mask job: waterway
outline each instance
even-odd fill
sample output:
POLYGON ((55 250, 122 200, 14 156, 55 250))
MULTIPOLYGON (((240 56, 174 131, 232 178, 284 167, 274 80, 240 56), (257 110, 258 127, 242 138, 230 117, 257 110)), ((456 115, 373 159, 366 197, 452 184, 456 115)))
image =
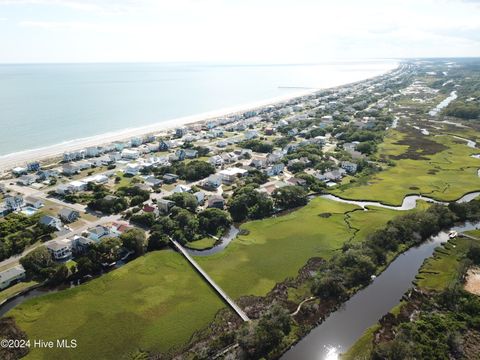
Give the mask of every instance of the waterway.
MULTIPOLYGON (((376 278, 372 283, 349 299, 340 309, 334 312, 320 325, 314 329, 298 343, 282 356, 281 360, 333 360, 338 358, 340 353, 347 351, 364 332, 368 328, 373 325, 392 308, 397 305, 405 292, 410 288, 415 277, 424 260, 432 255, 436 247, 447 241, 449 237, 447 231, 443 231, 417 247, 411 248, 396 258, 381 275, 376 278)), ((461 232, 480 228, 480 222, 455 226, 450 229, 461 232)))

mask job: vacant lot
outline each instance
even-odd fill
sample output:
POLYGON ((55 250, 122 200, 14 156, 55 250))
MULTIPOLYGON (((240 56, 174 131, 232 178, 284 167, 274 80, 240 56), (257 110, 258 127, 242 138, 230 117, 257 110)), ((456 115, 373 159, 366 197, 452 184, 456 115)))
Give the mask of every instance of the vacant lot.
POLYGON ((73 289, 33 299, 17 307, 8 314, 14 316, 18 324, 28 335, 30 339, 54 340, 58 338, 77 339, 78 347, 73 350, 50 349, 46 350, 33 349, 27 359, 118 359, 120 354, 128 354, 138 349, 163 352, 187 342, 195 330, 205 327, 213 318, 216 312, 226 306, 180 255, 171 251, 160 251, 151 253, 97 279, 73 289))

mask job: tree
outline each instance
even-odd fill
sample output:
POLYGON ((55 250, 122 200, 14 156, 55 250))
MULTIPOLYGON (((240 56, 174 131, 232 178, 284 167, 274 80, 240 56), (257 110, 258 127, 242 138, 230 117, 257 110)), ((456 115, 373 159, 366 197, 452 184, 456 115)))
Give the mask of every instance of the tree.
POLYGON ((169 242, 170 242, 169 238, 166 234, 156 231, 150 233, 150 235, 148 241, 148 248, 147 246, 148 251, 151 251, 160 250, 168 246, 169 242))
POLYGON ((257 359, 264 357, 278 345, 282 341, 283 337, 289 334, 291 329, 290 324, 290 317, 287 311, 278 305, 276 304, 257 321, 253 321, 245 324, 241 329, 237 335, 237 339, 240 346, 248 358, 257 359))
POLYGON ((323 299, 335 299, 339 300, 343 299, 346 294, 346 290, 340 278, 329 275, 320 276, 315 279, 312 288, 312 292, 316 295, 323 299))
POLYGON ((45 246, 40 246, 29 253, 19 260, 21 264, 24 268, 28 276, 41 281, 48 280, 54 275, 57 270, 58 266, 53 260, 48 250, 45 246))
POLYGON ((135 214, 131 216, 130 221, 141 226, 150 227, 155 223, 155 215, 152 213, 142 213, 140 214, 135 214))
POLYGON ((144 255, 147 243, 145 232, 137 228, 133 228, 126 231, 120 236, 123 246, 127 249, 134 252, 135 256, 139 256, 144 255))
POLYGON ((175 193, 168 197, 166 198, 171 201, 175 202, 176 206, 186 209, 192 212, 195 212, 198 205, 197 199, 194 194, 183 192, 185 193, 175 193))
POLYGON ((308 201, 307 196, 305 189, 299 186, 295 186, 286 186, 275 190, 272 195, 276 207, 283 209, 288 209, 306 205, 308 201))
POLYGON ((50 280, 50 283, 57 285, 62 283, 67 279, 69 274, 69 270, 65 264, 61 264, 53 274, 50 280))
POLYGON ((93 245, 92 249, 93 251, 89 253, 89 257, 95 262, 105 263, 109 264, 114 262, 118 259, 120 247, 121 247, 122 243, 121 239, 113 237, 107 237, 101 239, 98 243, 93 245))
POLYGON ((231 225, 231 218, 227 212, 216 208, 210 208, 205 210, 198 215, 199 221, 199 225, 201 230, 209 234, 218 234, 220 230, 223 230, 227 228, 231 225))
POLYGON ((273 202, 266 194, 258 192, 253 185, 247 185, 235 191, 228 205, 228 210, 230 213, 233 220, 238 222, 247 219, 258 219, 263 218, 271 214, 273 210, 273 202))

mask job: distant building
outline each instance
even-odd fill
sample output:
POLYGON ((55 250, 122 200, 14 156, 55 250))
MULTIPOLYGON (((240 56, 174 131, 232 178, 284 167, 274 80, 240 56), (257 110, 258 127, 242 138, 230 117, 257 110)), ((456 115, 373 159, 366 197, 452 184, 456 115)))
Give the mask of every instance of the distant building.
POLYGON ((31 162, 27 164, 27 170, 30 172, 35 172, 39 171, 41 167, 39 162, 31 162))
POLYGON ((58 212, 58 216, 66 223, 70 223, 74 222, 80 217, 80 213, 78 211, 71 209, 67 208, 63 208, 58 212))

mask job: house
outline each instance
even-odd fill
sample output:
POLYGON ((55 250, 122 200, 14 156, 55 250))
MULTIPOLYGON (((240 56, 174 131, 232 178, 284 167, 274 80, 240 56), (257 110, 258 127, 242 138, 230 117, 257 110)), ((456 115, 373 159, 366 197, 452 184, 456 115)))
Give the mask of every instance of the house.
POLYGON ((344 143, 342 146, 344 150, 350 153, 355 151, 358 144, 358 142, 354 142, 350 143, 344 143))
POLYGON ((258 137, 258 131, 254 130, 248 130, 244 132, 244 137, 246 140, 250 140, 255 138, 258 137))
POLYGON ((126 231, 130 229, 130 227, 125 223, 120 223, 114 222, 110 227, 110 233, 116 236, 120 236, 121 235, 126 231))
POLYGON ((161 181, 163 180, 158 179, 153 176, 147 176, 144 181, 146 182, 144 183, 150 186, 153 187, 161 186, 163 182, 161 181))
POLYGON ((108 178, 106 175, 102 174, 98 174, 84 179, 84 182, 88 183, 103 184, 107 183, 108 182, 108 178))
POLYGON ((68 208, 62 208, 58 213, 58 215, 61 220, 66 223, 70 223, 74 222, 80 217, 80 213, 78 211, 68 208))
POLYGON ((295 177, 293 177, 289 179, 288 178, 287 182, 292 185, 298 186, 302 186, 302 187, 307 185, 307 181, 304 179, 299 178, 295 177))
POLYGON ((35 162, 31 162, 27 164, 27 170, 30 172, 36 172, 40 170, 41 166, 39 162, 37 161, 35 162))
POLYGON ((187 134, 188 130, 186 127, 179 127, 181 128, 176 128, 175 131, 175 136, 179 138, 180 138, 187 134))
POLYGON ((61 220, 55 217, 47 215, 43 215, 39 220, 39 223, 45 226, 51 227, 56 229, 57 230, 61 230, 62 228, 62 224, 61 220))
POLYGON ((208 208, 217 208, 223 210, 225 205, 225 199, 222 197, 221 196, 213 195, 214 196, 210 196, 208 200, 208 208))
POLYGON ((73 193, 78 192, 85 191, 87 188, 87 183, 83 181, 73 181, 68 184, 69 190, 69 191, 73 193))
POLYGON ((210 164, 217 167, 223 165, 224 161, 222 157, 219 155, 213 155, 215 156, 211 156, 208 161, 210 164))
POLYGON ((173 148, 177 147, 177 143, 173 141, 169 140, 161 140, 159 144, 159 150, 162 151, 166 151, 173 148))
POLYGON ((169 173, 168 173, 164 175, 163 176, 163 181, 167 184, 171 184, 175 183, 178 179, 178 175, 169 173))
POLYGON ((205 199, 205 193, 201 191, 197 191, 199 192, 195 192, 194 195, 196 197, 197 201, 198 204, 202 205, 204 203, 205 199))
POLYGON ((44 202, 41 199, 31 196, 25 198, 25 204, 34 208, 38 209, 44 206, 44 202))
POLYGON ((142 145, 142 139, 138 137, 133 137, 135 138, 131 138, 130 141, 132 147, 137 147, 141 145, 142 145))
POLYGON ((101 225, 97 225, 96 227, 88 229, 87 231, 88 235, 88 239, 89 238, 95 241, 99 241, 101 238, 110 234, 110 230, 106 227, 101 225))
POLYGON ((12 169, 12 173, 16 176, 20 176, 26 174, 27 174, 27 168, 21 167, 14 167, 16 168, 12 169))
POLYGON ((283 172, 285 165, 282 163, 277 163, 265 169, 265 171, 266 175, 270 176, 274 176, 278 175, 283 172))
POLYGON ((134 160, 139 158, 140 154, 138 150, 129 149, 125 149, 121 151, 121 156, 123 159, 134 160))
POLYGON ((222 183, 228 184, 232 184, 234 182, 240 177, 241 177, 245 176, 248 172, 247 170, 235 167, 230 167, 232 168, 225 169, 218 172, 218 175, 221 177, 222 183))
POLYGON ((124 170, 124 174, 127 175, 134 176, 138 174, 141 168, 141 165, 137 163, 130 163, 129 165, 128 163, 124 170))
POLYGON ((250 165, 256 168, 263 168, 267 166, 267 156, 265 155, 254 155, 251 160, 251 164, 250 165))
POLYGON ((72 243, 72 249, 75 253, 80 254, 82 254, 86 252, 91 245, 95 243, 95 241, 91 239, 81 236, 76 235, 71 239, 72 243))
POLYGON ((274 135, 275 131, 275 129, 271 127, 268 127, 264 129, 264 134, 268 136, 274 135))
POLYGON ((334 169, 336 170, 329 171, 322 174, 319 173, 315 174, 315 177, 320 180, 325 182, 332 181, 337 181, 341 179, 346 173, 347 172, 343 169, 334 169))
POLYGON ((204 181, 203 185, 207 188, 211 189, 215 189, 219 187, 222 183, 222 177, 218 175, 211 175, 204 181))
POLYGON ((5 205, 5 207, 9 210, 14 211, 19 209, 23 206, 24 202, 24 200, 22 196, 20 195, 16 195, 14 196, 9 196, 4 199, 5 205))
POLYGON ((68 176, 71 176, 76 174, 80 172, 80 167, 74 164, 67 164, 62 167, 62 173, 68 176))
POLYGON ((159 215, 159 210, 156 205, 152 204, 145 204, 142 209, 144 213, 151 213, 157 216, 159 215))
POLYGON ((186 153, 184 149, 177 149, 175 153, 175 159, 172 160, 176 160, 181 161, 185 160, 186 156, 186 153))
POLYGON ((348 161, 342 161, 341 164, 341 168, 347 171, 348 173, 353 174, 357 172, 357 167, 359 166, 355 163, 348 161))
POLYGON ((100 155, 100 149, 98 147, 94 146, 95 147, 89 147, 84 151, 86 151, 85 154, 87 157, 95 157, 100 155))
POLYGON ((163 214, 168 214, 173 206, 175 206, 175 204, 173 201, 164 199, 158 199, 156 204, 160 212, 165 213, 163 214))
POLYGON ((0 290, 2 290, 25 279, 25 269, 20 265, 16 266, 0 272, 0 290))
POLYGON ((35 175, 24 175, 18 178, 17 179, 17 184, 25 186, 28 186, 36 182, 37 178, 37 176, 35 175))
POLYGON ((61 240, 54 240, 50 241, 45 244, 46 247, 55 261, 62 261, 70 259, 72 255, 72 239, 63 239, 61 240))
POLYGON ((190 192, 192 188, 186 185, 179 184, 171 191, 174 193, 181 193, 190 192))
POLYGON ((193 159, 198 157, 198 151, 193 149, 186 149, 185 152, 185 157, 188 159, 193 159))

